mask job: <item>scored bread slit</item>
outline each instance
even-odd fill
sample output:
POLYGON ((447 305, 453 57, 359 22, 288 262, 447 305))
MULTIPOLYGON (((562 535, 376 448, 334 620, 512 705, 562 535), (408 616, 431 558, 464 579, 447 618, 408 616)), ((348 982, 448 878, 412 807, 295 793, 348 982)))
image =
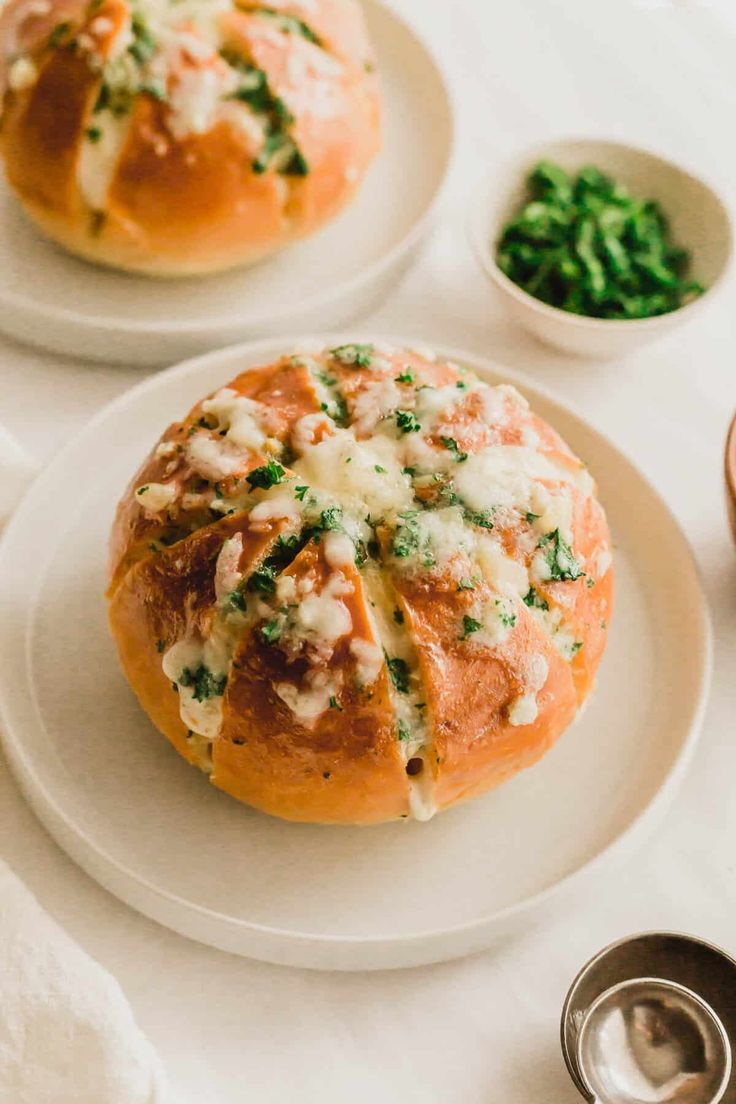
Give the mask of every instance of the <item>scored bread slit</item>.
POLYGON ((407 664, 409 679, 409 690, 405 693, 398 688, 389 668, 390 695, 395 712, 400 751, 405 766, 410 810, 413 818, 424 821, 430 819, 437 810, 434 798, 437 758, 432 737, 433 728, 428 713, 427 697, 415 646, 407 629, 405 610, 388 574, 379 564, 369 561, 361 575, 368 600, 368 613, 377 638, 383 649, 388 661, 397 659, 407 664), (408 737, 402 725, 409 729, 408 737))
POLYGON ((99 216, 104 218, 104 212, 108 210, 108 197, 133 124, 133 115, 119 116, 108 110, 94 111, 94 100, 84 125, 82 141, 80 142, 76 167, 76 177, 80 195, 89 210, 92 217, 99 216))

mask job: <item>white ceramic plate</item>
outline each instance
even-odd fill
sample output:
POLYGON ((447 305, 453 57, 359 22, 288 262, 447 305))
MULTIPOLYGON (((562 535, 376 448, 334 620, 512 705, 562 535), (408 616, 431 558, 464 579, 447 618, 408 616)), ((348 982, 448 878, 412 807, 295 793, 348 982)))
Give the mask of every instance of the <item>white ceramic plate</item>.
POLYGON ((335 328, 374 309, 410 264, 429 227, 450 162, 453 140, 453 116, 449 93, 437 63, 413 30, 378 0, 362 0, 378 57, 384 96, 384 146, 353 204, 319 233, 254 267, 207 278, 163 281, 118 273, 75 259, 41 237, 28 222, 4 182, 0 184, 0 328, 13 337, 65 354, 155 367, 248 338, 314 327, 335 328))
POLYGON ((617 609, 596 692, 584 715, 539 765, 483 799, 440 815, 428 825, 409 822, 362 829, 290 825, 254 812, 214 789, 176 754, 141 713, 118 668, 106 627, 104 600, 106 540, 116 502, 129 476, 167 423, 248 365, 267 362, 284 352, 284 342, 271 340, 207 355, 147 380, 103 411, 51 464, 28 493, 0 544, 0 681, 6 752, 32 806, 59 842, 91 875, 129 904, 177 931, 227 950, 285 964, 338 969, 399 967, 459 956, 483 948, 558 897, 639 835, 671 797, 692 749, 709 685, 711 644, 707 609, 687 542, 662 500, 629 461, 605 438, 530 382, 472 355, 443 350, 490 380, 512 380, 588 462, 598 480, 616 540, 617 609))

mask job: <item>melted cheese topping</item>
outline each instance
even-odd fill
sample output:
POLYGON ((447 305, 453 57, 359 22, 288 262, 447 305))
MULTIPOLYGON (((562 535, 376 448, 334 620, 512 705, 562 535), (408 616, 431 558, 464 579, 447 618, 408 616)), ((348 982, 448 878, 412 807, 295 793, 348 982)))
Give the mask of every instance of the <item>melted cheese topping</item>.
POLYGON ((147 514, 158 514, 173 504, 177 498, 179 490, 176 484, 150 483, 139 487, 135 495, 139 504, 147 514))
POLYGON ((223 696, 215 693, 199 694, 195 686, 190 685, 190 677, 204 667, 216 679, 226 678, 229 667, 229 653, 219 636, 205 641, 189 640, 177 642, 162 657, 162 667, 165 675, 177 686, 181 719, 188 729, 209 741, 213 741, 221 729, 223 696))
POLYGON ((274 685, 275 692, 287 706, 300 724, 309 729, 313 729, 319 719, 330 706, 330 701, 334 700, 340 689, 340 683, 334 676, 322 671, 316 671, 308 674, 303 684, 298 686, 292 683, 281 682, 274 685))
MULTIPOLYGON (((576 460, 547 449, 534 430, 522 434, 523 445, 498 443, 507 424, 514 434, 527 403, 510 387, 491 388, 464 372, 461 386, 431 387, 402 366, 399 351, 350 344, 331 354, 310 346, 292 359, 313 380, 315 404, 323 407, 290 426, 291 455, 282 464, 269 464, 252 486, 241 477, 236 498, 214 500, 211 508, 244 511, 249 530, 266 533, 276 521, 287 520, 286 532, 298 536, 318 544, 329 574, 284 572, 285 563, 253 589, 239 570, 244 544, 240 533, 224 542, 215 567, 216 615, 207 638, 197 644, 201 661, 216 678, 227 673, 236 640, 249 626, 259 625, 264 642, 282 651, 288 668, 298 661, 297 674, 278 679, 273 690, 299 724, 313 730, 327 710, 341 710, 340 697, 348 678, 360 689, 370 689, 384 670, 396 722, 396 738, 406 767, 412 816, 425 820, 433 814, 436 758, 417 650, 384 557, 398 575, 410 573, 418 584, 455 582, 457 591, 478 591, 469 604, 459 605, 458 647, 514 654, 505 644, 521 618, 531 615, 559 653, 570 663, 583 645, 566 620, 575 595, 559 584, 585 573, 603 575, 610 565, 610 551, 599 544, 587 563, 575 561, 575 510, 593 491, 592 479, 576 460), (358 565, 370 631, 357 635, 347 597, 354 595, 354 566, 358 565), (340 389, 340 371, 363 370, 346 403, 340 389), (554 609, 529 588, 556 582, 554 609), (344 641, 352 664, 333 660, 344 641), (452 435, 455 424, 460 425, 466 454, 452 435)), ((196 432, 184 442, 185 460, 205 479, 213 480, 247 471, 248 458, 262 466, 264 453, 285 456, 274 411, 225 387, 201 405, 212 429, 196 432)), ((550 675, 546 657, 538 654, 512 658, 519 691, 505 712, 510 726, 531 726, 540 714, 537 697, 550 675)), ((182 715, 189 727, 209 740, 217 729, 218 695, 199 702, 177 673, 185 654, 171 650, 165 668, 180 687, 182 715)), ((153 505, 176 494, 174 485, 151 485, 153 505)), ((176 447, 159 454, 177 463, 176 447)))
POLYGON ((240 395, 230 388, 223 388, 211 398, 202 403, 202 409, 205 415, 212 415, 217 421, 217 428, 226 431, 226 439, 239 447, 256 452, 262 451, 268 446, 268 451, 278 451, 279 443, 268 437, 268 413, 262 404, 240 395))
POLYGON ((33 86, 36 82, 38 78, 38 69, 34 62, 29 58, 22 56, 13 61, 8 68, 7 77, 8 87, 15 92, 19 92, 27 89, 33 86))
POLYGON ((525 692, 512 703, 508 711, 508 720, 512 726, 519 727, 530 725, 537 720, 539 713, 537 694, 545 686, 549 673, 549 664, 543 655, 536 654, 528 657, 523 671, 525 686, 525 692))
POLYGON ((93 126, 88 133, 97 135, 94 140, 87 136, 81 143, 77 168, 77 178, 80 191, 85 201, 92 210, 101 211, 106 210, 108 193, 114 177, 118 161, 130 129, 130 116, 119 117, 108 111, 102 111, 95 116, 93 126))
MULTIPOLYGON (((317 444, 304 447, 301 458, 292 466, 302 482, 312 485, 322 493, 334 499, 348 513, 362 519, 367 512, 378 518, 387 512, 398 513, 411 507, 413 500, 411 481, 402 471, 402 466, 390 440, 383 438, 374 438, 369 442, 357 441, 348 430, 335 429, 334 433, 317 444)), ((323 414, 309 417, 323 418, 323 414)))
POLYGON ((236 447, 228 447, 223 440, 217 440, 205 434, 199 433, 190 438, 186 446, 186 457, 193 470, 207 480, 216 481, 232 476, 241 471, 247 459, 247 453, 236 447))
POLYGON ((241 533, 237 533, 231 538, 225 541, 218 556, 215 569, 215 592, 217 600, 221 602, 230 594, 236 590, 242 580, 242 574, 239 569, 239 565, 243 552, 243 537, 241 533))

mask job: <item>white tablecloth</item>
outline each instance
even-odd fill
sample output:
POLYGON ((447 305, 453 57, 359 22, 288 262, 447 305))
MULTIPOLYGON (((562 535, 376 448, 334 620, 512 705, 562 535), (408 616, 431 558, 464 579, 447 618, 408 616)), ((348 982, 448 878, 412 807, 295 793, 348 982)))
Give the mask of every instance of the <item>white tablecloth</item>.
MULTIPOLYGON (((0 849, 47 910, 120 981, 144 1030, 159 1049, 185 1102, 226 1104, 557 1104, 578 1099, 561 1063, 557 1021, 566 986, 582 961, 606 942, 629 932, 655 927, 691 930, 736 951, 735 803, 732 798, 736 761, 736 556, 726 528, 721 481, 721 448, 736 394, 733 291, 690 329, 620 365, 597 369, 551 354, 510 328, 498 315, 465 243, 463 199, 477 172, 498 157, 557 133, 614 135, 656 146, 730 183, 736 179, 736 85, 733 74, 736 35, 714 8, 694 3, 667 6, 611 0, 395 0, 444 55, 456 83, 460 108, 460 150, 440 230, 418 266, 387 306, 363 325, 476 349, 529 372, 580 407, 640 464, 674 508, 696 549, 716 618, 717 660, 714 693, 697 758, 683 791, 656 835, 628 868, 613 874, 606 894, 576 899, 566 918, 520 934, 513 943, 470 960, 410 972, 346 976, 289 971, 234 958, 184 940, 137 915, 95 885, 56 848, 27 809, 6 769, 0 764, 0 849)), ((0 418, 41 458, 49 456, 101 405, 140 378, 139 371, 64 361, 0 340, 0 418)))

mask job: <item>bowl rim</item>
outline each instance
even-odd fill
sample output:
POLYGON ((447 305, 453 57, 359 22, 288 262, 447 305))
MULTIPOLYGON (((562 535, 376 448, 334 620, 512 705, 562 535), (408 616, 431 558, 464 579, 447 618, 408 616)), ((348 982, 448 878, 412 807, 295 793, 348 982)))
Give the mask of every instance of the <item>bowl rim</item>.
POLYGON ((665 327, 674 320, 693 313, 720 290, 733 269, 736 237, 736 214, 725 193, 712 179, 697 172, 687 163, 676 161, 653 148, 612 138, 589 135, 561 135, 555 138, 533 144, 506 158, 501 165, 486 171, 481 177, 469 206, 466 228, 473 254, 485 274, 521 305, 549 320, 563 323, 580 330, 618 332, 648 331, 665 327), (702 294, 670 312, 641 319, 603 319, 574 313, 548 304, 534 296, 512 281, 498 266, 493 248, 481 228, 491 185, 500 175, 507 178, 515 169, 521 178, 525 164, 542 158, 548 151, 565 144, 603 146, 632 153, 658 163, 691 179, 709 192, 721 209, 728 230, 726 258, 719 272, 702 294))
POLYGON ((627 934, 605 945, 587 959, 579 969, 570 983, 561 1011, 559 1032, 562 1055, 571 1080, 584 1098, 594 1104, 590 1091, 584 1083, 577 1062, 576 1035, 570 1038, 569 1023, 579 991, 586 980, 600 963, 613 952, 629 944, 652 941, 663 938, 696 946, 711 952, 736 969, 736 959, 719 944, 703 937, 675 929, 648 929, 627 934))
POLYGON ((687 997, 713 1025, 723 1045, 724 1065, 722 1076, 715 1094, 712 1099, 717 1104, 723 1097, 731 1079, 733 1058, 733 1048, 728 1032, 716 1010, 695 990, 679 982, 653 975, 647 975, 637 978, 624 979, 610 986, 595 997, 585 1012, 579 1027, 575 1047, 575 1057, 582 1081, 591 1095, 591 1099, 598 1100, 589 1078, 590 1067, 586 1065, 583 1054, 583 1042, 594 1013, 611 997, 618 994, 635 985, 662 988, 676 995, 687 997))
POLYGON ((736 507, 736 415, 735 413, 730 422, 726 440, 725 454, 724 458, 726 483, 734 506, 736 507))

